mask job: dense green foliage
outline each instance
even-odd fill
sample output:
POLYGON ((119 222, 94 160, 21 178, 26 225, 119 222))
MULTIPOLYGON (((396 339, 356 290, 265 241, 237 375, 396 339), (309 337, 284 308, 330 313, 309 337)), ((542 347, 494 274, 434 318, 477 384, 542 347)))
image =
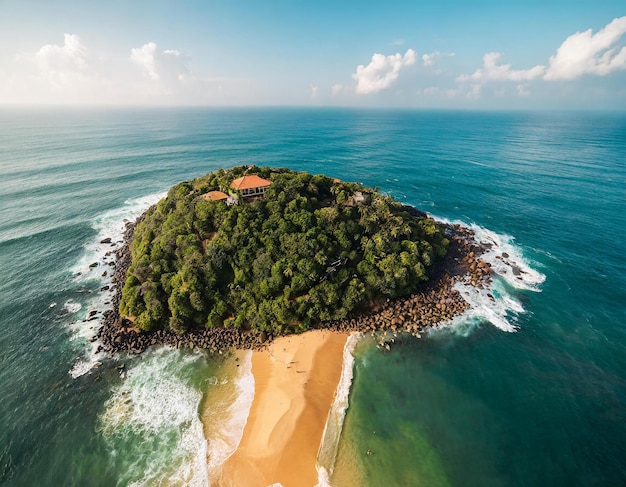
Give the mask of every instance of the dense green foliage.
POLYGON ((448 241, 432 219, 412 212, 389 197, 355 183, 343 183, 324 176, 263 168, 238 167, 228 171, 220 170, 190 182, 183 182, 173 187, 165 198, 149 210, 144 221, 137 226, 131 247, 132 259, 122 294, 120 313, 131 318, 143 330, 170 328, 180 333, 197 326, 230 326, 277 332, 300 331, 315 323, 342 318, 365 303, 379 296, 396 297, 410 293, 419 283, 428 279, 428 272, 435 260, 446 253, 448 241), (225 201, 207 201, 201 196, 214 188, 230 193, 229 183, 244 174, 256 174, 273 182, 263 197, 252 199, 240 197, 240 205, 228 206, 225 201), (352 198, 358 190, 371 197, 358 206, 352 198))

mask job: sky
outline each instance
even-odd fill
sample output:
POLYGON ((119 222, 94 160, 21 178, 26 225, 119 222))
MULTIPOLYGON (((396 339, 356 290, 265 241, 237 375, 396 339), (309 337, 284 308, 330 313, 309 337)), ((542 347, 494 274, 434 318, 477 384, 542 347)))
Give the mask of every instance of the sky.
POLYGON ((599 109, 626 110, 626 0, 565 1, 443 0, 368 1, 206 0, 189 1, 141 0, 0 0, 0 105, 213 106, 313 106, 472 109, 599 109))

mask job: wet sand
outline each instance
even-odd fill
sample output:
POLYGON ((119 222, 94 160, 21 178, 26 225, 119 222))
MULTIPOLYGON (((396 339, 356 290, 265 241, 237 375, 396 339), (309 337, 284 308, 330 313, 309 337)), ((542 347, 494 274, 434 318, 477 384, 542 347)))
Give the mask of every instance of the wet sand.
POLYGON ((315 486, 318 481, 316 466, 317 456, 326 422, 342 370, 343 350, 348 334, 322 330, 316 330, 299 335, 277 338, 267 349, 253 352, 252 367, 255 383, 255 394, 242 438, 236 451, 222 466, 219 472, 210 472, 215 484, 224 487, 238 486, 263 487, 278 483, 285 487, 300 487, 315 486))

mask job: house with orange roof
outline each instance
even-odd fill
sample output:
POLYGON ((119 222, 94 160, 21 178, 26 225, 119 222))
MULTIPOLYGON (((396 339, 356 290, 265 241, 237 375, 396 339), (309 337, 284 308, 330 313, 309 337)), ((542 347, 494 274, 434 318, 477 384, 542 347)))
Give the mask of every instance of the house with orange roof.
POLYGON ((264 194, 268 187, 272 184, 271 181, 266 180, 256 175, 247 175, 234 180, 230 185, 230 188, 241 192, 242 196, 247 197, 259 196, 264 194))

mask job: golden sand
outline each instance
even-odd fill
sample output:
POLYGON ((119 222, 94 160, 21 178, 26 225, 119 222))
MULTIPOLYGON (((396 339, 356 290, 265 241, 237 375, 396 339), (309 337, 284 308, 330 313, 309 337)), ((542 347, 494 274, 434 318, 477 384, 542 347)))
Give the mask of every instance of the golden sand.
POLYGON ((253 352, 252 367, 255 383, 255 394, 241 441, 237 449, 217 472, 209 472, 214 484, 222 487, 265 487, 278 483, 285 487, 311 487, 317 484, 316 460, 327 418, 341 374, 343 358, 343 349, 348 335, 324 330, 314 330, 301 335, 278 338, 266 350, 253 352))

